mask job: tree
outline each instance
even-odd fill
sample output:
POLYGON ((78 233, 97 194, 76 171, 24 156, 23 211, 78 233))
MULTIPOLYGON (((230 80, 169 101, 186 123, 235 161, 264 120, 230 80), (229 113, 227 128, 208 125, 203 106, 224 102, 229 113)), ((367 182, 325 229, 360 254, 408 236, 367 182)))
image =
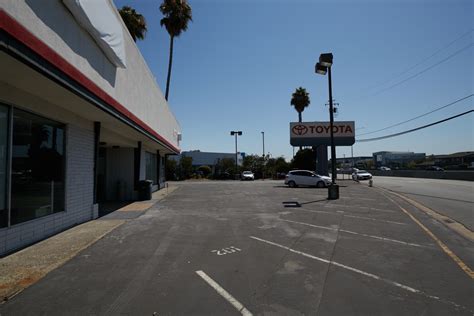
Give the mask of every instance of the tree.
POLYGON ((160 6, 160 10, 164 16, 160 21, 160 25, 165 27, 170 37, 169 63, 168 68, 168 72, 166 86, 165 99, 168 100, 172 65, 173 50, 174 38, 180 36, 182 32, 186 31, 188 27, 188 22, 192 20, 192 10, 190 6, 186 0, 164 0, 160 6))
POLYGON ((203 176, 207 177, 212 171, 212 170, 209 166, 205 165, 204 165, 197 167, 197 171, 201 172, 203 175, 203 176))
POLYGON ((307 92, 305 88, 300 87, 295 90, 295 91, 292 95, 291 101, 291 105, 294 106, 295 109, 298 113, 298 121, 302 123, 302 113, 306 107, 308 107, 310 103, 309 93, 307 92))
POLYGON ((192 157, 188 157, 182 156, 180 160, 180 168, 181 178, 184 179, 189 179, 193 171, 192 166, 192 157))
POLYGON ((165 164, 165 176, 167 180, 176 180, 177 165, 177 161, 173 159, 166 159, 165 164))
POLYGON ((144 16, 140 14, 134 9, 129 6, 123 6, 119 11, 120 14, 130 34, 135 42, 138 39, 143 40, 147 31, 147 25, 144 16))
POLYGON ((316 166, 316 157, 315 153, 312 149, 306 148, 308 149, 303 149, 298 151, 293 159, 291 163, 291 167, 294 169, 313 170, 315 170, 316 166))

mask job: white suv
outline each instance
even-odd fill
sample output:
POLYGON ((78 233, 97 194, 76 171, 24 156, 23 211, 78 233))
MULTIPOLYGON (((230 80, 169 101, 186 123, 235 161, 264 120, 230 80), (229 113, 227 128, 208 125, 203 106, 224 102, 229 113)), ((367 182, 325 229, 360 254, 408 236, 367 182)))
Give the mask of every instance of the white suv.
POLYGON ((305 186, 315 186, 319 188, 325 187, 331 184, 331 178, 326 176, 318 175, 312 171, 306 170, 293 170, 288 173, 285 179, 284 183, 290 187, 305 186))

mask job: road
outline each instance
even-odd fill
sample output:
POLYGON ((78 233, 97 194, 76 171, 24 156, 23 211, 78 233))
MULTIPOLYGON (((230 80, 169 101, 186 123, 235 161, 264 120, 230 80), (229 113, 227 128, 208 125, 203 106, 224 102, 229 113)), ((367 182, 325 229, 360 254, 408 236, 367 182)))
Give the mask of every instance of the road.
POLYGON ((302 188, 290 189, 275 181, 241 182, 237 181, 181 182, 179 188, 138 218, 130 220, 0 307, 0 315, 298 315, 473 315, 473 280, 453 257, 455 252, 465 266, 474 267, 473 244, 458 236, 441 223, 434 221, 399 198, 385 194, 378 189, 350 181, 341 182, 341 199, 334 201, 326 201, 327 189, 302 188), (448 254, 419 224, 423 225, 454 252, 448 254), (399 207, 410 213, 413 219, 399 207))
POLYGON ((429 207, 434 210, 455 220, 461 223, 472 231, 474 231, 474 182, 465 181, 430 179, 374 176, 374 184, 403 194, 429 207))

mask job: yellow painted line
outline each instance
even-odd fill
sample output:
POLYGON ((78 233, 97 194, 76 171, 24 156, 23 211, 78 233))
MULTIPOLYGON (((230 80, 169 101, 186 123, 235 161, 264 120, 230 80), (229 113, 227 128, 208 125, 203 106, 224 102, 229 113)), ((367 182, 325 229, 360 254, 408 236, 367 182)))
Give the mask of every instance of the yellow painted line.
POLYGON ((469 267, 445 244, 433 233, 424 225, 409 212, 400 205, 395 201, 389 197, 385 195, 387 199, 391 201, 395 204, 407 215, 424 231, 438 244, 441 248, 460 268, 472 279, 474 279, 474 271, 469 267))

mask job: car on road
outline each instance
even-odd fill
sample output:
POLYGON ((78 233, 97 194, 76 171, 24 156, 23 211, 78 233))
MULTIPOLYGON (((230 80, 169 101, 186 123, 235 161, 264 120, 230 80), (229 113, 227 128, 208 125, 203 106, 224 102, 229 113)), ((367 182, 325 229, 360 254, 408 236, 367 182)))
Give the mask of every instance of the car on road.
POLYGON ((293 170, 286 175, 284 183, 290 187, 305 186, 313 186, 321 188, 327 186, 331 184, 331 177, 319 175, 311 171, 307 170, 293 170))
POLYGON ((241 180, 248 180, 253 181, 255 177, 254 178, 254 173, 251 171, 244 171, 241 176, 241 180))
POLYGON ((384 171, 390 171, 391 169, 391 168, 383 166, 382 165, 379 169, 379 170, 384 171))
POLYGON ((429 167, 425 170, 432 171, 444 171, 444 169, 440 167, 436 166, 431 166, 429 167))
POLYGON ((372 174, 371 174, 365 170, 358 170, 352 174, 352 179, 356 181, 365 180, 373 179, 372 178, 372 174))

